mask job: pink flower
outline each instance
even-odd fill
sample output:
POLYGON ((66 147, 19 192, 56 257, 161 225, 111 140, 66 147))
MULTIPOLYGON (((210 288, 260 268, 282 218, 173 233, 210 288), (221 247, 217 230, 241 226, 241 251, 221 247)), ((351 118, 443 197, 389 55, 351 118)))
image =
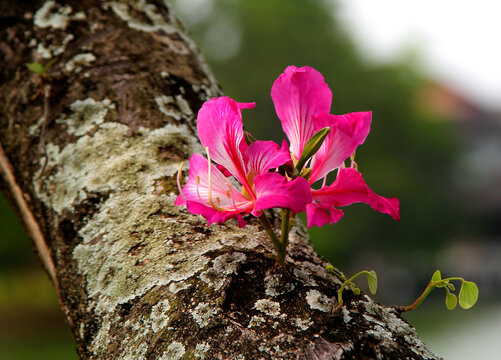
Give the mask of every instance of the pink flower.
POLYGON ((337 208, 359 202, 367 203, 375 210, 391 215, 395 220, 399 220, 399 201, 395 198, 384 198, 374 193, 365 183, 360 173, 353 168, 344 168, 344 161, 355 152, 356 148, 364 142, 369 132, 372 112, 360 112, 341 115, 329 115, 332 99, 332 93, 321 74, 312 68, 307 66, 299 68, 289 65, 273 84, 271 94, 277 114, 282 124, 283 129, 289 139, 291 152, 296 163, 299 159, 307 142, 317 131, 329 126, 330 131, 321 147, 311 159, 309 166, 311 170, 309 181, 310 185, 323 178, 323 186, 317 190, 311 187, 312 201, 307 207, 307 215, 308 227, 335 223, 343 216, 343 212, 337 208), (337 179, 330 185, 326 185, 326 175, 338 168, 337 179))
POLYGON ((245 225, 241 215, 250 213, 260 217, 262 210, 275 207, 288 208, 295 212, 306 211, 306 205, 312 201, 309 185, 305 179, 300 178, 290 181, 278 173, 271 170, 291 161, 289 151, 285 140, 282 147, 271 141, 257 141, 248 146, 244 138, 241 110, 254 108, 254 103, 238 103, 228 97, 213 98, 204 104, 198 113, 197 129, 200 140, 207 152, 208 159, 196 153, 190 159, 188 180, 175 202, 176 205, 185 205, 191 213, 204 215, 209 224, 216 223, 220 224, 231 218, 237 218, 241 227, 245 225), (232 176, 238 181, 237 185, 226 176, 232 176), (211 164, 212 159, 217 165, 211 164))

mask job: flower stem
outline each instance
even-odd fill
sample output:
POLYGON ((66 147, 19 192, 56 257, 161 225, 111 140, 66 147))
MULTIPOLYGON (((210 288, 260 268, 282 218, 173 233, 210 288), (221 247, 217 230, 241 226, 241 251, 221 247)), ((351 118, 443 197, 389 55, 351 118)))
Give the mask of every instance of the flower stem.
POLYGON ((262 215, 258 217, 262 224, 269 235, 279 255, 278 257, 278 261, 283 264, 284 257, 281 262, 280 261, 280 255, 281 243, 272 227, 272 226, 268 218, 265 214, 266 213, 262 213, 262 215))
POLYGON ((282 209, 282 215, 281 234, 280 245, 281 245, 277 252, 278 252, 278 262, 282 264, 285 262, 286 248, 287 248, 288 240, 288 236, 290 228, 290 221, 291 211, 288 209, 282 209))

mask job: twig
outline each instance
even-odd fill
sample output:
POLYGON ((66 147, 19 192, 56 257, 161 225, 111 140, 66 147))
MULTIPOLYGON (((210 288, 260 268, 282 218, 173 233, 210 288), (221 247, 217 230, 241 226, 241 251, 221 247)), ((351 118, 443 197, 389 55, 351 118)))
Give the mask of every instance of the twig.
POLYGON ((32 239, 39 254, 41 260, 52 282, 57 290, 58 286, 55 267, 50 255, 50 251, 48 247, 38 224, 26 201, 23 196, 22 190, 16 182, 13 170, 11 165, 1 145, 0 146, 0 173, 5 180, 10 191, 20 211, 21 216, 29 235, 32 239))

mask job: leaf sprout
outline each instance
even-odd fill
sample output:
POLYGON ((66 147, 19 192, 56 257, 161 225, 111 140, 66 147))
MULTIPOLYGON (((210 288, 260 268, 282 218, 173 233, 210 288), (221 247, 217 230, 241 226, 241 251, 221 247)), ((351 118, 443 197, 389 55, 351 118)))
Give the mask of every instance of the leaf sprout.
POLYGON ((41 64, 37 62, 29 63, 25 64, 27 68, 41 77, 45 76, 46 72, 54 65, 57 60, 57 58, 53 58, 44 65, 41 64))
POLYGON ((343 283, 337 292, 338 296, 338 304, 343 306, 342 294, 345 288, 349 289, 356 295, 360 295, 360 289, 356 287, 353 281, 358 277, 366 274, 370 293, 373 295, 377 292, 377 276, 374 270, 369 271, 365 270, 361 271, 347 279, 343 274, 336 270, 331 264, 326 266, 326 270, 331 273, 338 277, 343 283))
POLYGON ((434 288, 444 288, 446 292, 445 304, 448 310, 452 310, 456 308, 458 301, 461 308, 466 309, 470 309, 477 302, 479 293, 477 285, 473 282, 467 281, 460 277, 453 277, 442 279, 440 270, 436 270, 427 286, 423 292, 414 302, 414 303, 408 306, 397 308, 401 312, 406 312, 411 311, 420 305, 434 288), (457 297, 455 293, 455 286, 449 282, 452 281, 461 281, 461 286, 457 297))

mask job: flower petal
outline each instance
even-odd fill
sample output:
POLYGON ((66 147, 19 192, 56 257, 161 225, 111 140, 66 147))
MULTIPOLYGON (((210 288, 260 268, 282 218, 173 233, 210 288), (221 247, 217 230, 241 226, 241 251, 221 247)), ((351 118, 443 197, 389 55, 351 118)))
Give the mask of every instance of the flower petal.
POLYGON ((216 164, 216 167, 222 172, 224 176, 228 177, 232 176, 230 172, 223 166, 219 164, 216 164))
MULTIPOLYGON (((209 189, 208 160, 202 156, 195 153, 190 160, 189 176, 187 182, 182 191, 187 203, 191 201, 212 208, 218 211, 217 208, 225 210, 220 212, 228 211, 233 212, 249 212, 253 205, 251 201, 244 197, 218 169, 211 163, 211 172, 210 185, 211 189, 209 197, 209 189)), ((180 199, 181 195, 176 200, 176 205, 181 205, 186 203, 180 199)))
POLYGON ((249 146, 246 152, 248 160, 248 171, 253 173, 254 175, 258 175, 267 171, 270 169, 276 168, 288 162, 291 162, 290 153, 285 139, 281 148, 274 141, 256 141, 249 146))
POLYGON ((281 121, 283 129, 289 139, 293 156, 299 160, 305 144, 320 128, 316 127, 312 117, 315 115, 323 113, 329 113, 332 99, 332 93, 321 74, 313 68, 307 66, 299 68, 290 65, 277 79, 274 83, 271 92, 277 115, 281 121))
POLYGON ((255 106, 255 102, 251 102, 249 103, 238 103, 239 110, 240 109, 253 109, 255 106))
POLYGON ((295 213, 305 212, 306 205, 312 201, 310 187, 307 181, 303 178, 299 177, 289 182, 284 176, 277 173, 269 172, 255 177, 254 181, 255 185, 257 200, 251 213, 255 216, 259 216, 260 210, 277 207, 290 209, 295 213))
POLYGON ((342 210, 335 208, 331 206, 326 206, 319 203, 313 202, 308 204, 306 209, 307 217, 307 227, 309 228, 313 226, 321 227, 327 223, 332 224, 338 222, 344 214, 342 210))
POLYGON ((240 108, 249 108, 252 104, 240 104, 228 97, 222 97, 218 98, 214 98, 207 102, 205 102, 199 111, 197 119, 197 129, 199 137, 203 146, 208 147, 211 159, 225 168, 245 186, 250 190, 250 186, 247 185, 243 155, 247 147, 243 137, 243 129, 242 118, 240 108))
POLYGON ((399 200, 396 198, 387 198, 377 195, 367 186, 359 172, 351 168, 345 168, 339 170, 338 176, 333 184, 329 186, 325 186, 319 190, 312 190, 312 198, 325 206, 344 206, 358 202, 362 202, 367 204, 377 211, 390 215, 394 219, 400 221, 399 208, 399 200))
POLYGON ((357 112, 343 115, 337 115, 323 114, 315 117, 315 121, 322 127, 330 127, 331 131, 318 151, 312 158, 311 167, 312 171, 310 179, 311 184, 327 175, 328 173, 341 166, 345 159, 349 157, 356 149, 360 145, 364 142, 370 130, 372 116, 372 112, 357 112))
POLYGON ((204 216, 208 222, 208 226, 214 223, 221 224, 227 220, 232 218, 236 218, 240 227, 244 227, 246 223, 242 218, 240 212, 222 212, 215 209, 211 207, 208 207, 200 203, 193 201, 187 201, 187 209, 190 213, 194 214, 198 214, 204 216))

